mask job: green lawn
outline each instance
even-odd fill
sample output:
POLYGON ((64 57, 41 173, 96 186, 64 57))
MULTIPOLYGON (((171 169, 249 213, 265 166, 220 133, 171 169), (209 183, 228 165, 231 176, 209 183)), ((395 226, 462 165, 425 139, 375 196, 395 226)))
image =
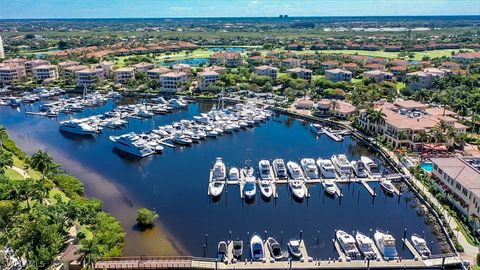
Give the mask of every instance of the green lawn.
POLYGON ((466 239, 468 243, 475 246, 479 246, 478 242, 475 242, 472 236, 467 229, 463 223, 459 221, 455 218, 455 221, 457 225, 460 230, 460 233, 462 233, 466 239))
POLYGON ((21 180, 24 179, 22 175, 16 171, 10 168, 9 168, 5 170, 5 175, 9 178, 17 180, 21 180))
MULTIPOLYGON (((42 177, 41 173, 37 171, 30 168, 29 169, 28 167, 27 172, 32 178, 37 180, 42 178, 42 177)), ((25 162, 19 159, 18 157, 14 156, 13 155, 13 160, 14 166, 19 167, 17 168, 25 169, 25 162)))

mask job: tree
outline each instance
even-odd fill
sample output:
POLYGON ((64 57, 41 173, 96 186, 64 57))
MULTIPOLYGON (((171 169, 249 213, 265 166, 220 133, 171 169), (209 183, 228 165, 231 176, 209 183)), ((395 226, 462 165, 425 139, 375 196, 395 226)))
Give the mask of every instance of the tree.
POLYGON ((33 168, 34 168, 42 172, 42 177, 45 178, 45 174, 55 167, 53 160, 54 159, 47 154, 49 153, 40 150, 39 151, 32 155, 30 162, 33 168))
POLYGON ((11 167, 13 164, 12 154, 0 148, 0 174, 6 173, 4 169, 7 167, 11 167))
POLYGON ((335 115, 336 111, 339 107, 339 105, 338 100, 332 99, 334 100, 330 100, 330 106, 333 111, 333 115, 335 115))
POLYGON ((430 139, 430 135, 424 130, 422 130, 416 135, 418 139, 421 143, 421 147, 422 149, 420 150, 423 150, 424 143, 429 141, 430 139))
POLYGON ((142 208, 137 210, 137 222, 141 228, 146 229, 144 228, 149 228, 154 226, 156 220, 159 216, 155 211, 144 208, 142 208))
POLYGON ((91 239, 93 240, 86 240, 82 241, 82 246, 80 250, 81 257, 80 255, 79 261, 83 267, 89 270, 93 270, 95 269, 95 265, 98 260, 100 256, 100 251, 98 245, 98 243, 96 239, 91 239))

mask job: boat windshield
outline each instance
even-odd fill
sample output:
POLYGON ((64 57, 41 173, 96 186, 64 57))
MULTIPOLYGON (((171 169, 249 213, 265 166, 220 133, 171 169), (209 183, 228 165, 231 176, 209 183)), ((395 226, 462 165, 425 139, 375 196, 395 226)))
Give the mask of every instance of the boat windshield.
POLYGON ((248 183, 246 184, 245 185, 245 191, 253 191, 255 187, 256 186, 252 183, 248 183))

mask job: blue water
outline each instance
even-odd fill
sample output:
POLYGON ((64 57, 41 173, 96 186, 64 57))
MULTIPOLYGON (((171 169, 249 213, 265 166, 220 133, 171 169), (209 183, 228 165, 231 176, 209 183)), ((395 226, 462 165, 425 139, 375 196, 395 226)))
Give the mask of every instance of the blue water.
MULTIPOLYGON (((409 234, 425 232, 427 241, 434 241, 432 253, 439 253, 439 246, 430 226, 424 223, 424 217, 416 215, 416 209, 411 207, 414 197, 408 190, 400 197, 389 197, 383 194, 378 184, 372 184, 379 194, 375 199, 359 184, 341 184, 344 195, 341 199, 326 196, 319 184, 310 188, 311 197, 303 202, 293 200, 286 186, 279 187, 279 198, 268 203, 259 197, 251 204, 241 201, 238 186, 229 186, 226 192, 218 202, 213 202, 207 195, 209 170, 215 158, 219 156, 223 157, 228 166, 239 166, 247 162, 255 166, 259 160, 281 158, 298 161, 304 157, 327 158, 334 154, 346 153, 350 160, 358 159, 362 155, 370 155, 378 162, 383 163, 358 141, 347 136, 342 144, 335 142, 325 136, 316 137, 308 129, 308 123, 280 114, 259 127, 212 139, 186 148, 165 149, 163 154, 149 157, 141 160, 127 157, 113 150, 108 137, 113 134, 119 134, 130 131, 148 130, 155 126, 194 116, 211 108, 211 103, 191 104, 188 109, 147 120, 130 120, 128 127, 120 131, 105 130, 103 134, 90 138, 66 135, 58 131, 58 121, 68 118, 62 115, 58 120, 24 114, 25 108, 14 109, 7 107, 0 107, 0 123, 5 126, 19 145, 31 153, 40 147, 56 154, 67 170, 75 172, 74 160, 89 172, 77 176, 89 181, 93 174, 101 176, 127 192, 135 204, 153 208, 159 213, 162 224, 185 249, 186 254, 202 256, 205 234, 209 234, 207 255, 214 256, 218 241, 227 239, 231 230, 234 239, 238 237, 247 240, 247 235, 257 232, 263 235, 265 231, 285 243, 289 238, 298 237, 301 229, 311 256, 325 258, 337 256, 332 245, 335 229, 342 229, 348 232, 359 230, 366 233, 377 228, 387 230, 395 236, 400 255, 408 258, 412 255, 401 247, 401 239, 405 227, 409 234)), ((113 203, 110 195, 103 195, 101 182, 86 183, 86 194, 95 194, 104 201, 107 209, 131 211, 128 205, 113 203)), ((128 237, 133 234, 133 228, 127 228, 127 247, 130 255, 148 254, 149 250, 144 250, 138 239, 128 237)), ((97 114, 113 108, 114 104, 110 102, 101 108, 87 110, 77 116, 83 116, 97 114)), ((27 109, 37 109, 35 105, 27 109)), ((126 218, 119 214, 121 220, 126 218)))
POLYGON ((427 172, 431 173, 433 169, 433 164, 430 162, 422 162, 420 165, 421 168, 427 172))
POLYGON ((187 64, 191 66, 200 66, 200 65, 208 63, 208 58, 194 58, 190 59, 186 59, 173 61, 163 62, 162 65, 170 67, 171 66, 178 64, 187 64))
POLYGON ((248 50, 247 48, 239 47, 210 47, 212 48, 208 48, 208 50, 216 52, 226 51, 229 52, 244 52, 248 50))

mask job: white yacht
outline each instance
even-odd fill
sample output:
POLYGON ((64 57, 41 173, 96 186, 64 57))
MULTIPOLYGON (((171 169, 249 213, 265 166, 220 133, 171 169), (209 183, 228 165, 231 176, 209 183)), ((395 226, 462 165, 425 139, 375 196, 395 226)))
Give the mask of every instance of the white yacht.
POLYGON ((176 109, 178 108, 182 108, 187 106, 189 104, 184 103, 181 101, 177 99, 170 99, 168 102, 168 106, 170 106, 176 109))
POLYGON ((337 231, 336 232, 336 237, 341 247, 347 256, 353 259, 354 259, 360 256, 360 253, 356 246, 356 242, 352 235, 349 234, 344 231, 340 230, 339 230, 337 231))
POLYGON ((295 258, 300 258, 302 257, 302 253, 300 247, 300 241, 298 240, 290 240, 287 244, 288 250, 291 256, 295 258))
POLYGON ((353 169, 354 172, 357 177, 363 178, 368 177, 365 165, 364 164, 361 160, 357 160, 359 161, 353 161, 351 162, 353 169))
POLYGON ((319 135, 323 133, 324 133, 322 125, 318 124, 312 123, 309 125, 310 130, 317 135, 319 135))
POLYGON ((427 242, 423 238, 416 234, 413 234, 411 237, 411 241, 417 251, 422 257, 422 259, 426 259, 430 257, 431 256, 431 252, 429 248, 428 247, 427 242))
POLYGON ((261 194, 264 198, 269 199, 272 197, 273 193, 272 182, 269 180, 260 180, 259 187, 261 194))
POLYGON ((387 180, 381 180, 380 183, 380 185, 384 191, 388 194, 393 194, 395 191, 395 189, 391 181, 387 180))
POLYGON ((255 197, 256 193, 256 180, 255 176, 253 176, 254 171, 252 167, 249 167, 242 169, 245 182, 243 191, 244 195, 247 199, 252 199, 255 197))
POLYGON ((318 179, 319 177, 318 169, 315 163, 315 160, 311 158, 303 158, 300 162, 307 179, 318 179))
POLYGON ((177 144, 187 146, 192 144, 193 142, 191 138, 189 136, 180 134, 176 134, 173 138, 172 141, 177 144))
POLYGON ((333 181, 331 180, 324 180, 322 183, 322 185, 325 191, 326 192, 331 195, 335 195, 336 191, 335 185, 333 181))
POLYGON ((364 234, 358 231, 356 232, 355 238, 357 242, 359 249, 362 254, 366 259, 374 260, 378 257, 373 247, 374 243, 373 240, 364 234))
POLYGON ((215 181, 225 181, 226 179, 226 167, 221 157, 217 157, 215 162, 213 166, 212 173, 212 180, 215 181))
POLYGON ((263 260, 265 256, 263 241, 261 237, 256 233, 254 233, 250 241, 250 246, 251 256, 252 260, 259 261, 263 260))
POLYGON ((139 136, 134 133, 129 133, 118 136, 110 136, 110 140, 114 141, 114 147, 118 149, 136 156, 143 157, 149 156, 155 152, 153 150, 146 146, 146 142, 139 137, 139 136))
POLYGON ((300 167, 297 163, 290 161, 288 163, 287 161, 287 166, 290 176, 293 180, 304 180, 304 177, 300 167))
POLYGON ((361 160, 364 164, 366 169, 371 176, 376 178, 380 178, 382 175, 382 174, 379 167, 373 160, 368 157, 362 155, 361 160))
POLYGON ((233 168, 230 168, 229 173, 229 180, 232 181, 238 181, 240 178, 239 174, 239 170, 235 167, 231 167, 233 168))
POLYGON ((283 159, 275 159, 273 162, 273 167, 275 175, 276 178, 281 179, 287 179, 288 177, 287 170, 283 159))
POLYGON ((299 200, 300 200, 304 199, 305 195, 304 185, 303 181, 299 180, 295 180, 289 179, 288 181, 289 187, 292 193, 293 197, 299 200))
POLYGON ((271 172, 271 168, 270 163, 268 160, 261 160, 258 165, 259 172, 260 174, 260 178, 263 180, 273 180, 273 176, 271 172))
POLYGON ((75 120, 70 120, 61 122, 59 128, 59 130, 66 132, 82 135, 93 135, 102 131, 100 130, 102 129, 94 127, 83 121, 76 120, 74 119, 75 120))
POLYGON ((351 164, 348 160, 346 156, 347 155, 341 154, 337 155, 332 155, 331 160, 338 174, 342 177, 348 177, 352 172, 353 168, 351 164))
POLYGON ((318 167, 320 168, 320 171, 324 179, 335 179, 336 177, 335 168, 332 163, 331 160, 327 159, 318 159, 316 162, 318 167))
POLYGON ((395 240, 393 236, 389 234, 379 230, 376 230, 375 234, 374 232, 374 237, 375 243, 382 255, 385 260, 393 260, 399 257, 395 246, 395 240))

